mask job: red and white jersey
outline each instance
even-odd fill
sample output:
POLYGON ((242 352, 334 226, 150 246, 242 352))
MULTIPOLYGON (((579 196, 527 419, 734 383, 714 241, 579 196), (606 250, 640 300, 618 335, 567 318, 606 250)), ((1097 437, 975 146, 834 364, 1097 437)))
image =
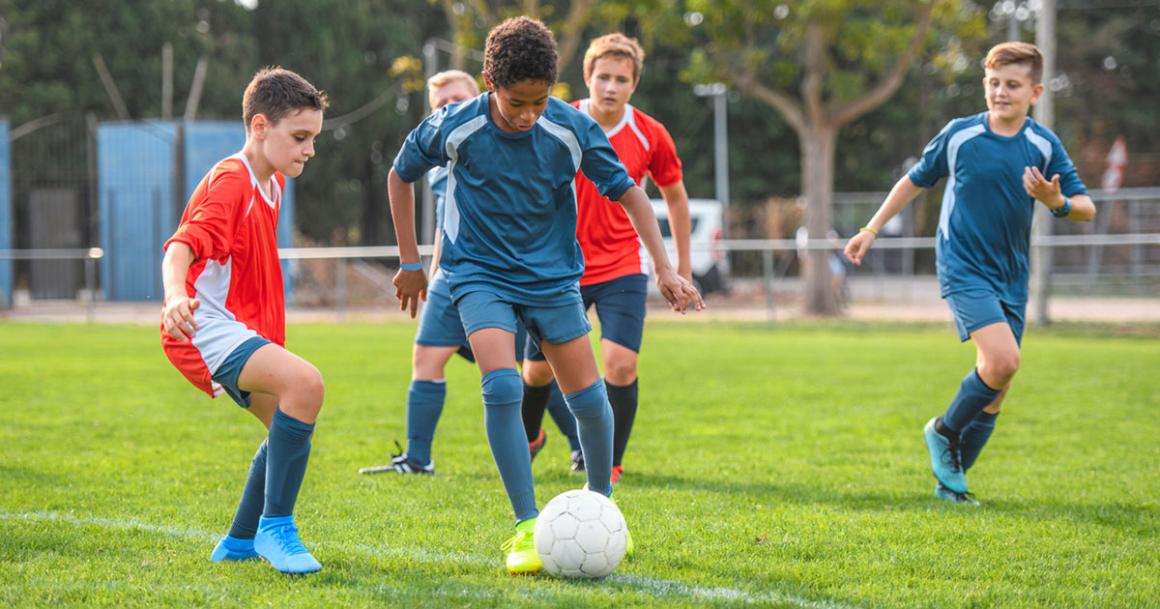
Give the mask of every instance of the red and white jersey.
POLYGON ((196 386, 211 395, 220 394, 221 389, 211 378, 232 351, 247 340, 259 335, 281 346, 285 344, 285 316, 283 283, 277 248, 277 225, 285 177, 278 172, 270 182, 268 195, 262 190, 244 154, 238 153, 217 163, 201 181, 187 204, 176 232, 165 244, 166 249, 174 242, 186 243, 195 255, 186 278, 186 294, 201 301, 193 315, 200 326, 191 342, 178 342, 161 331, 163 347, 171 362, 196 386))
MULTIPOLYGON (((647 256, 642 253, 642 244, 627 214, 619 203, 602 196, 593 183, 579 172, 575 183, 578 210, 577 225, 577 238, 584 254, 585 270, 580 282, 582 286, 605 282, 623 276, 650 272, 647 256)), ((659 186, 668 186, 682 180, 682 166, 671 136, 661 123, 627 103, 620 123, 606 134, 632 180, 640 187, 648 176, 659 186)), ((588 98, 572 103, 582 112, 589 114, 588 98)))

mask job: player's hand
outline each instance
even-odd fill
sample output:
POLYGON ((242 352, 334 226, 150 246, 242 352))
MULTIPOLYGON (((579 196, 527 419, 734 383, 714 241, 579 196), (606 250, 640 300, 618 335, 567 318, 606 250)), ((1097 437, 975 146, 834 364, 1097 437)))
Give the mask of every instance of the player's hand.
POLYGON ((663 297, 667 300, 674 311, 685 313, 691 304, 696 312, 704 309, 704 304, 701 296, 692 283, 676 274, 670 268, 657 271, 657 285, 663 297))
POLYGON ((1051 180, 1047 180, 1036 166, 1025 167, 1023 182, 1026 191, 1030 196, 1053 209, 1062 205, 1067 201, 1062 197, 1059 174, 1054 175, 1051 180))
POLYGON ((683 268, 678 264, 677 275, 683 279, 692 286, 693 280, 691 268, 687 267, 683 268))
POLYGON ((408 271, 400 269, 393 278, 393 284, 396 288, 396 296, 400 302, 400 311, 409 311, 410 318, 415 318, 419 301, 426 300, 428 282, 426 275, 423 270, 408 271))
POLYGON ((860 266, 863 258, 872 245, 876 238, 874 234, 868 231, 861 231, 851 238, 846 245, 843 252, 847 259, 856 266, 860 266))
POLYGON ((195 334, 199 327, 193 315, 200 305, 200 301, 184 294, 167 300, 162 312, 162 325, 165 332, 172 338, 180 342, 188 342, 195 334))

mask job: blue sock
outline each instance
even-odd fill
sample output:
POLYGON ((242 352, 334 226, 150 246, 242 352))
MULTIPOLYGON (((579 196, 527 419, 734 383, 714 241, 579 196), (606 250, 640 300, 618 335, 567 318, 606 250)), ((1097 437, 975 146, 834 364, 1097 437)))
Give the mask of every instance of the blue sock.
POLYGON ((564 400, 563 395, 556 381, 551 382, 551 393, 547 405, 547 410, 562 434, 567 438, 572 451, 580 450, 581 446, 578 438, 576 421, 564 400))
POLYGON ((996 420, 1000 413, 990 413, 983 411, 978 414, 962 431, 960 435, 960 449, 964 471, 969 470, 976 460, 989 439, 996 425, 996 420))
POLYGON ((485 425, 489 444, 504 486, 512 505, 517 523, 538 515, 535 499, 531 463, 521 413, 523 382, 518 372, 510 367, 491 371, 482 377, 482 394, 485 407, 485 425))
POLYGON ((446 395, 446 383, 441 379, 437 381, 412 380, 408 392, 406 419, 408 441, 406 455, 410 460, 423 466, 431 463, 431 447, 436 427, 444 407, 446 395))
POLYGON ((306 470, 311 447, 310 439, 315 425, 302 422, 284 413, 280 410, 275 410, 268 438, 266 487, 263 514, 267 518, 293 515, 294 507, 306 470))
POLYGON ((588 486, 589 490, 611 496, 612 488, 610 480, 612 461, 614 422, 612 410, 608 400, 603 379, 599 379, 587 388, 571 394, 565 394, 565 399, 577 422, 579 439, 583 448, 588 486))
POLYGON ((981 412, 997 398, 1001 392, 986 385, 978 375, 977 369, 973 369, 963 380, 960 389, 952 401, 943 417, 943 423, 950 431, 961 434, 962 430, 981 412))
POLYGON ((242 497, 237 508, 228 536, 240 540, 253 540, 257 530, 258 520, 262 514, 264 506, 264 497, 267 468, 267 451, 268 441, 264 440, 254 455, 242 497))

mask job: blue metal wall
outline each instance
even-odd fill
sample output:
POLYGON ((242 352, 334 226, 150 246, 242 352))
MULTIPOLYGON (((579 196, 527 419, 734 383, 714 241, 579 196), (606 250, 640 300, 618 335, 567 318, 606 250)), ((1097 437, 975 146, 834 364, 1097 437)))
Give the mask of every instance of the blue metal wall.
MULTIPOLYGON (((6 120, 0 120, 0 250, 10 250, 13 244, 11 192, 11 170, 9 136, 8 124, 6 120)), ((12 260, 0 258, 0 309, 9 308, 12 303, 13 277, 12 260)))
MULTIPOLYGON (((98 130, 98 167, 102 247, 107 253, 101 264, 105 299, 114 301, 159 300, 162 295, 160 276, 161 246, 176 228, 184 203, 214 163, 240 150, 245 142, 244 127, 237 121, 203 121, 186 123, 160 122, 102 124, 98 130), (179 201, 175 199, 176 159, 179 125, 184 130, 181 154, 183 179, 179 201)), ((282 247, 291 247, 293 222, 293 187, 288 183, 280 213, 279 242, 282 247)), ((287 266, 283 264, 288 299, 291 294, 291 284, 287 266)))

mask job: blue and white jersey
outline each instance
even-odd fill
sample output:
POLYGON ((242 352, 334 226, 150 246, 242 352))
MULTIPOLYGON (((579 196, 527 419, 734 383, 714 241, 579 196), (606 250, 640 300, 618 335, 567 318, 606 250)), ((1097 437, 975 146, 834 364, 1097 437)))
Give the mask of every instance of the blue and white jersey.
POLYGON ((991 290, 1004 302, 1021 305, 1027 301, 1031 223, 1036 202, 1023 188, 1023 174, 1026 167, 1035 166, 1049 179, 1058 173, 1063 194, 1068 197, 1087 192, 1058 137, 1045 127, 1028 118, 1018 134, 1008 137, 991 132, 987 120, 988 112, 954 119, 926 146, 921 160, 909 171, 908 178, 919 187, 930 188, 941 178, 948 177, 942 202, 936 244, 941 295, 973 289, 991 290))
POLYGON ((583 258, 576 236, 577 211, 574 184, 578 169, 594 182, 603 196, 616 200, 634 185, 598 123, 559 99, 550 97, 545 111, 531 130, 517 133, 505 132, 492 121, 487 92, 471 100, 447 107, 427 118, 409 135, 394 162, 394 170, 404 181, 414 182, 432 167, 448 165, 440 265, 456 301, 472 291, 489 291, 514 304, 547 305, 558 303, 562 295, 579 296, 578 282, 583 270, 583 258))
POLYGON ((431 187, 435 211, 435 226, 436 230, 442 230, 442 226, 444 213, 444 206, 446 187, 448 172, 446 166, 439 166, 431 169, 426 173, 426 178, 430 187, 431 187))

